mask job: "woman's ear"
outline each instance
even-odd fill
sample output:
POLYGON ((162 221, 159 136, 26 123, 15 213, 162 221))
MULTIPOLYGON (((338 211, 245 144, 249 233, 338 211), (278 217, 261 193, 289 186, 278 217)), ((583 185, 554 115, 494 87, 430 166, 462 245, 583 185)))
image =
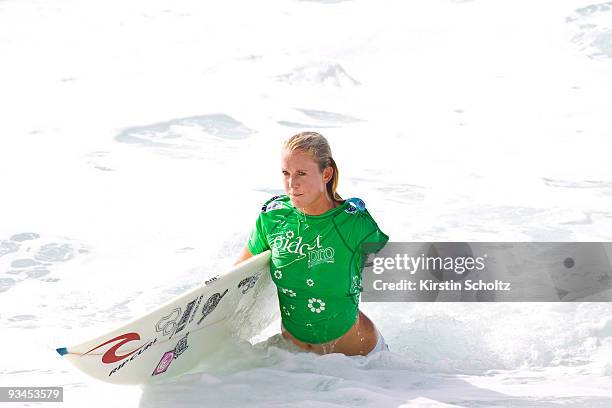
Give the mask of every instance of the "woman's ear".
POLYGON ((332 179, 334 170, 333 169, 331 166, 329 166, 325 168, 323 172, 323 179, 326 185, 331 179, 332 179))

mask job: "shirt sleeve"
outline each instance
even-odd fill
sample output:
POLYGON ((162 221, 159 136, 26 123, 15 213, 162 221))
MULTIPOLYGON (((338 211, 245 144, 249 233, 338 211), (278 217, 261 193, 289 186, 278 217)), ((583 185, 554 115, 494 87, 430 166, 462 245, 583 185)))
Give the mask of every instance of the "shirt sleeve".
POLYGON ((251 232, 247 243, 249 251, 254 255, 256 255, 270 249, 267 240, 262 220, 261 214, 257 219, 255 226, 251 232))
POLYGON ((359 244, 359 249, 364 253, 375 253, 382 249, 386 244, 388 242, 389 238, 385 233, 381 231, 377 224, 366 210, 367 217, 369 221, 369 227, 364 238, 363 238, 359 244))

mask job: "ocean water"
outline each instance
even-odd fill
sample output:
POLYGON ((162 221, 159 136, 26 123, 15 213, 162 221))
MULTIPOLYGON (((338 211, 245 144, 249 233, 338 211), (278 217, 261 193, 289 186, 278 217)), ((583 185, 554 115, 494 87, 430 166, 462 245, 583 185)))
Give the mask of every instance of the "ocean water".
POLYGON ((362 303, 361 307, 382 332, 392 350, 367 357, 305 354, 286 347, 278 337, 280 321, 248 343, 228 342, 224 350, 187 375, 162 384, 140 387, 114 386, 95 381, 72 368, 54 350, 118 326, 231 266, 244 243, 264 200, 282 191, 279 164, 280 139, 303 130, 316 130, 327 136, 340 169, 339 193, 344 197, 361 197, 380 226, 395 241, 612 241, 612 142, 612 2, 495 0, 368 1, 364 0, 182 1, 148 1, 2 0, 0 4, 0 386, 64 386, 64 407, 250 406, 261 407, 612 407, 612 304, 600 302, 548 303, 362 303))

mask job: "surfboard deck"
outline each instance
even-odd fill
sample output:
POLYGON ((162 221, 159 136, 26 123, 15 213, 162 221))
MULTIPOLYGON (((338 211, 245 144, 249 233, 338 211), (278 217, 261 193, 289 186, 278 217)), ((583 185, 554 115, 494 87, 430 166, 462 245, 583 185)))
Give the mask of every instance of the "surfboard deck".
POLYGON ((74 346, 58 348, 57 352, 86 374, 103 381, 116 384, 146 384, 185 373, 197 365, 204 357, 213 353, 232 337, 247 341, 279 318, 277 293, 269 275, 270 251, 266 251, 241 263, 225 273, 216 276, 170 301, 149 313, 130 322, 111 332, 74 346))

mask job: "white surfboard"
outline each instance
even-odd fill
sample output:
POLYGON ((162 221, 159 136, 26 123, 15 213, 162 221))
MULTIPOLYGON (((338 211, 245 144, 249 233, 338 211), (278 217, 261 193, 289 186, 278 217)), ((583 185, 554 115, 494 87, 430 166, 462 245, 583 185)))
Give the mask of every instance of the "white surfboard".
POLYGON ((92 377, 115 384, 143 384, 185 373, 199 363, 205 356, 215 352, 226 341, 233 336, 247 341, 279 318, 277 294, 269 273, 270 252, 266 251, 238 265, 226 273, 213 277, 201 285, 178 297, 146 315, 136 319, 109 333, 72 347, 57 348, 58 352, 78 368, 92 377))

